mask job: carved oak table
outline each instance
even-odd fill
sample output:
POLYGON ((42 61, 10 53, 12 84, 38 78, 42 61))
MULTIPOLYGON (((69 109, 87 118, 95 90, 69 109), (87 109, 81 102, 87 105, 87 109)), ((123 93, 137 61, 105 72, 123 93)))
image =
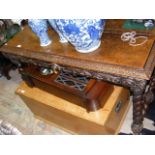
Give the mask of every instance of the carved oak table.
POLYGON ((78 74, 97 79, 102 80, 123 86, 129 88, 131 93, 133 96, 133 117, 132 130, 135 134, 139 134, 143 126, 143 121, 144 115, 148 105, 153 99, 153 91, 155 88, 155 77, 153 73, 154 68, 155 64, 155 46, 154 42, 155 38, 154 31, 137 31, 138 34, 148 35, 148 41, 143 45, 134 47, 129 45, 128 42, 122 42, 120 38, 122 32, 128 31, 121 28, 121 23, 124 21, 118 20, 112 20, 111 23, 112 27, 109 26, 109 21, 107 21, 107 28, 106 28, 102 38, 102 42, 100 48, 93 52, 88 54, 83 54, 76 52, 74 48, 69 44, 63 44, 59 43, 58 39, 58 35, 53 31, 49 29, 49 34, 53 40, 52 44, 46 47, 40 47, 38 39, 27 26, 20 32, 11 40, 6 44, 0 48, 1 53, 2 52, 13 60, 17 60, 21 62, 31 63, 40 66, 48 67, 52 68, 54 72, 59 71, 63 69, 67 69, 71 71, 75 74, 78 74))

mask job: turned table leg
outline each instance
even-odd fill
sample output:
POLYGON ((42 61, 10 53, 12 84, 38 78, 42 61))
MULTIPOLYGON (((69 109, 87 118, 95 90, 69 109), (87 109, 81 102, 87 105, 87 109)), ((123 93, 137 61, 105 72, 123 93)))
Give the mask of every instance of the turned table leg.
POLYGON ((144 113, 145 102, 146 102, 144 98, 144 94, 146 89, 147 84, 147 80, 139 80, 141 81, 136 80, 132 80, 128 85, 131 91, 133 98, 133 122, 131 126, 131 128, 134 134, 140 134, 141 131, 143 127, 144 113))
POLYGON ((141 86, 137 88, 132 88, 133 96, 133 120, 132 129, 133 133, 137 134, 141 134, 140 133, 143 127, 143 122, 144 116, 148 107, 148 106, 154 99, 155 83, 155 71, 151 78, 149 82, 149 84, 147 90, 145 90, 146 86, 146 81, 144 81, 143 86, 141 83, 141 86))
POLYGON ((141 92, 133 92, 133 122, 131 127, 134 134, 140 134, 141 131, 143 127, 143 121, 144 117, 143 110, 144 106, 143 91, 139 91, 141 92))
POLYGON ((148 107, 148 105, 152 102, 153 102, 155 94, 155 71, 150 80, 148 89, 144 95, 145 104, 144 109, 144 115, 146 111, 148 107))

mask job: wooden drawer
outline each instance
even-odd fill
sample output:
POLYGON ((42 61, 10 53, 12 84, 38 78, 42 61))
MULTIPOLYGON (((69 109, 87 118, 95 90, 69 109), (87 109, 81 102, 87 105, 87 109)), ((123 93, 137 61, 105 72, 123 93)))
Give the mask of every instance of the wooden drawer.
POLYGON ((94 112, 89 112, 83 107, 78 105, 84 100, 74 95, 61 91, 54 87, 50 88, 55 92, 59 93, 59 96, 50 93, 41 89, 37 88, 31 88, 26 85, 26 83, 22 83, 16 91, 16 92, 25 102, 34 114, 37 117, 44 120, 49 122, 71 133, 76 134, 117 134, 119 131, 121 125, 128 110, 129 106, 129 94, 128 90, 121 87, 115 86, 113 91, 111 93, 110 97, 106 101, 106 102, 102 108, 94 112))
MULTIPOLYGON (((110 94, 111 93, 113 89, 113 85, 110 84, 106 82, 99 80, 91 79, 87 77, 79 75, 74 75, 71 71, 67 70, 63 70, 56 74, 54 73, 52 74, 42 75, 40 69, 42 68, 32 65, 28 65, 28 66, 22 69, 20 69, 20 72, 24 78, 23 78, 27 84, 31 87, 37 87, 50 92, 53 94, 54 92, 49 89, 50 86, 55 87, 59 89, 74 95, 79 96, 79 97, 84 99, 85 101, 83 105, 82 104, 80 105, 84 107, 89 111, 95 111, 99 109, 103 106, 103 101, 101 105, 101 102, 103 96, 106 102, 105 95, 108 99, 108 94, 110 94)), ((50 71, 51 70, 46 68, 46 70, 50 71)))

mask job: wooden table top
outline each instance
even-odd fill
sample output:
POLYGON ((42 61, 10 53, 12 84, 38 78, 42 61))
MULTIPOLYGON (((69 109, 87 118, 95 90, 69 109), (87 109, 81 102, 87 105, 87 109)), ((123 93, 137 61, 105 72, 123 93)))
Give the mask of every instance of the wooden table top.
POLYGON ((58 64, 71 67, 79 68, 101 72, 108 73, 120 76, 144 79, 149 79, 151 75, 155 65, 155 48, 154 44, 155 36, 155 31, 149 30, 151 31, 136 31, 139 33, 148 36, 148 41, 142 45, 134 47, 129 45, 128 42, 123 42, 120 37, 123 32, 127 32, 129 30, 124 30, 121 26, 122 20, 111 20, 111 26, 109 21, 107 21, 106 28, 104 33, 102 37, 102 42, 100 48, 95 51, 91 53, 84 54, 77 52, 71 44, 67 43, 63 44, 58 42, 58 36, 53 30, 49 29, 49 35, 53 40, 52 44, 46 47, 40 47, 38 39, 28 26, 27 26, 12 39, 6 44, 0 48, 0 51, 8 53, 41 60, 58 64), (118 33, 112 33, 112 31, 116 32, 118 33), (18 47, 19 44, 22 47, 18 47))

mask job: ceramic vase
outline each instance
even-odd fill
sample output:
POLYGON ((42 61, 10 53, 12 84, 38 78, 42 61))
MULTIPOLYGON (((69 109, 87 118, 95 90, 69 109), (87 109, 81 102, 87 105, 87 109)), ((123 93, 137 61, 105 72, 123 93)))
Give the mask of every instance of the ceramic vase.
POLYGON ((28 25, 30 26, 32 30, 38 37, 40 41, 40 46, 46 46, 50 44, 51 43, 51 39, 49 37, 47 32, 48 30, 47 20, 45 19, 29 19, 28 21, 28 25))
POLYGON ((74 46, 76 50, 82 53, 87 53, 95 51, 100 46, 101 42, 101 38, 104 28, 105 20, 101 19, 55 19, 55 23, 60 33, 74 46))
POLYGON ((58 28, 57 23, 56 25, 56 20, 54 19, 48 19, 48 21, 51 27, 56 31, 59 36, 60 40, 58 40, 62 43, 65 43, 69 41, 63 36, 63 35, 58 28))

